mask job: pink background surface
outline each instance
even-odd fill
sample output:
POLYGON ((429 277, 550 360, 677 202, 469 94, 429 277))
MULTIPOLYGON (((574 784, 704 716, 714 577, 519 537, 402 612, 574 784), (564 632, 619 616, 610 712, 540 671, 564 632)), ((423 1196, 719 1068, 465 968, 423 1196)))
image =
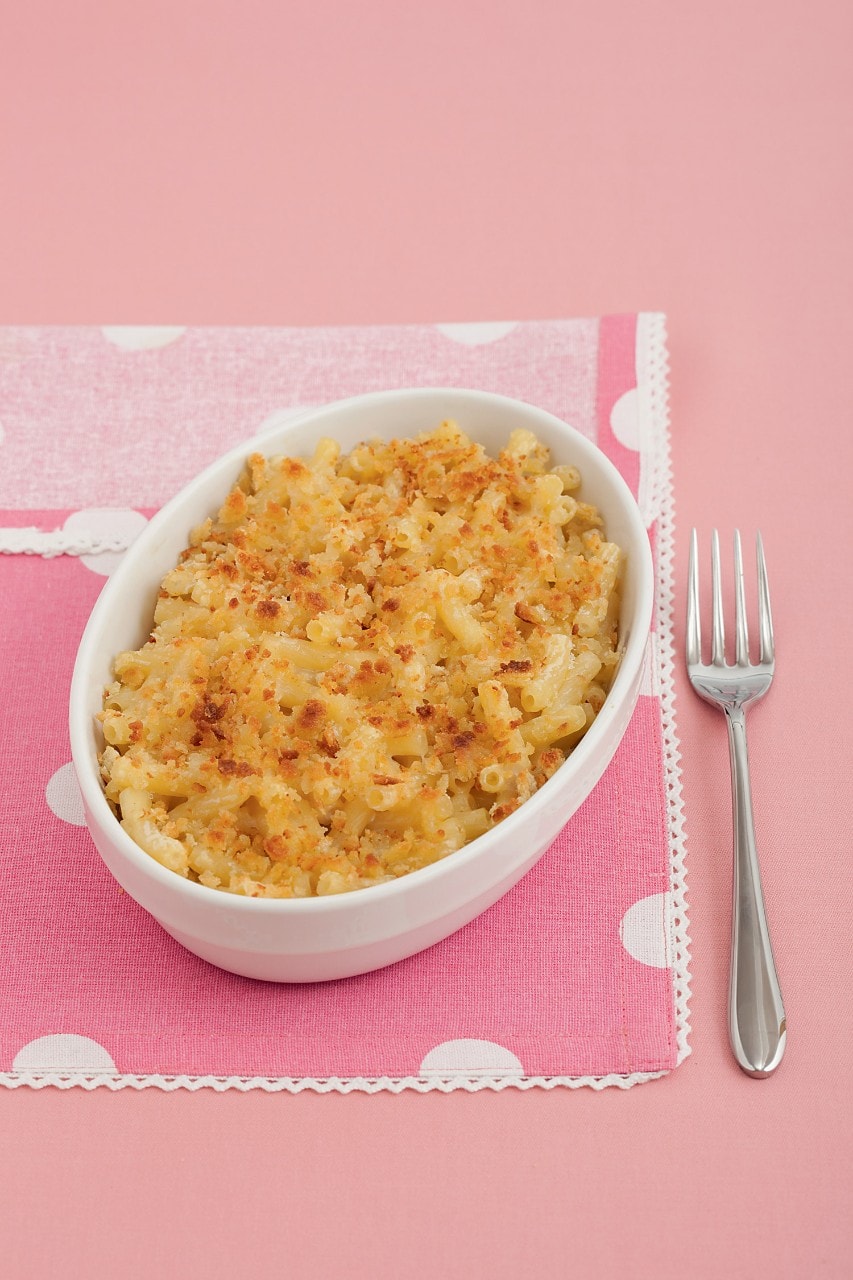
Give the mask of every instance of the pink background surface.
POLYGON ((835 1277, 849 1274, 851 1155, 850 768, 853 695, 844 679, 853 612, 845 583, 853 531, 849 487, 853 328, 851 9, 841 3, 666 3, 404 5, 163 3, 18 6, 5 17, 0 65, 0 321, 314 323, 531 318, 659 308, 670 315, 680 596, 689 526, 763 528, 774 588, 780 666, 773 692, 752 718, 753 776, 765 885, 790 1026, 788 1055, 774 1080, 744 1079, 728 1056, 724 1015, 729 917, 729 796, 723 725, 679 683, 693 944, 692 1056, 667 1079, 624 1092, 374 1097, 0 1091, 4 1264, 12 1276, 273 1276, 835 1277))

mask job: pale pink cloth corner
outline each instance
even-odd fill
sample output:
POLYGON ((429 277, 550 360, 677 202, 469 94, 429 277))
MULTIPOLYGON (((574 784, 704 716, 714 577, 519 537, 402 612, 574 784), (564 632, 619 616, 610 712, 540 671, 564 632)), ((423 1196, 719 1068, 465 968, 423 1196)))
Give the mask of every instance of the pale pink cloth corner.
POLYGON ((626 738, 600 784, 533 870, 484 916, 430 950, 382 971, 340 982, 293 987, 254 982, 223 973, 186 952, 114 884, 87 834, 71 767, 66 724, 68 685, 79 635, 116 553, 87 557, 2 556, 3 640, 0 674, 0 854, 5 942, 0 970, 0 1080, 9 1085, 28 1083, 292 1088, 463 1087, 629 1082, 672 1069, 686 1052, 686 931, 677 765, 669 681, 668 554, 672 515, 668 484, 663 333, 660 317, 622 317, 509 325, 312 329, 7 329, 0 374, 5 429, 0 480, 0 525, 132 534, 192 474, 229 447, 300 407, 386 386, 468 385, 528 399, 572 422, 612 458, 641 502, 662 579, 644 689, 626 738))

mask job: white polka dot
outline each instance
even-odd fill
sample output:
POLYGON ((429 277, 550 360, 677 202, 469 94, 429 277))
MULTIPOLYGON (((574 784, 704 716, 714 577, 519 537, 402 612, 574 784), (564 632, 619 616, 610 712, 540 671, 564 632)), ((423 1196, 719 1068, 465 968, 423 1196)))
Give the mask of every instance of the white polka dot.
POLYGON ((671 967, 670 928, 671 896, 668 892, 646 897, 633 904, 625 913, 620 924, 620 940, 630 955, 639 962, 653 967, 666 968, 671 967))
POLYGON ((77 1072, 89 1074, 116 1074, 116 1065, 107 1051, 99 1044, 90 1038, 75 1034, 56 1034, 40 1037, 26 1044, 17 1054, 13 1063, 13 1070, 23 1072, 77 1072))
MULTIPOLYGON (((147 525, 147 518, 135 510, 121 508, 86 508, 73 513, 65 520, 64 531, 79 534, 90 533, 97 537, 117 537, 126 540, 129 546, 147 525)), ((80 556, 81 563, 94 572, 106 577, 114 571, 120 562, 124 552, 107 551, 97 554, 80 556)))
POLYGON ((278 408, 265 417, 257 430, 259 434, 271 431, 291 421, 300 415, 311 410, 315 406, 305 405, 297 405, 278 408))
POLYGON ((103 326, 102 331, 105 338, 114 345, 125 350, 149 350, 163 347, 177 340, 186 332, 186 326, 103 326))
POLYGON ((510 322, 492 322, 449 324, 440 324, 436 326, 443 335, 453 341, 470 346, 481 345, 495 342, 506 336, 517 327, 518 321, 510 322))
POLYGON ((476 1039, 459 1039, 441 1043, 424 1056, 420 1069, 420 1075, 452 1075, 515 1076, 524 1074, 522 1063, 515 1055, 501 1045, 489 1041, 476 1039))
POLYGON ((48 806, 55 816, 68 823, 78 826, 86 826, 82 797, 73 764, 69 762, 55 771, 48 782, 45 795, 48 806))
POLYGON ((628 449, 639 450, 640 446, 639 429, 639 400, 638 391, 636 387, 623 394, 616 402, 611 410, 610 424, 614 434, 619 442, 628 449))

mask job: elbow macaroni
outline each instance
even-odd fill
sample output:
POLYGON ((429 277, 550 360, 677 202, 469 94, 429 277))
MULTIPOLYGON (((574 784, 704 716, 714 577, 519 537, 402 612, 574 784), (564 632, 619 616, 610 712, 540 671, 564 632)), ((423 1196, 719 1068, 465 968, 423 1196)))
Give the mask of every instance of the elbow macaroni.
POLYGON ((106 792, 129 835, 162 865, 212 888, 253 896, 296 897, 347 891, 395 879, 447 855, 512 813, 558 768, 599 712, 618 662, 618 586, 622 553, 606 540, 597 511, 579 499, 580 475, 571 465, 549 469, 549 451, 531 433, 517 430, 494 460, 450 421, 415 439, 365 442, 344 456, 333 441, 320 440, 311 460, 253 455, 217 517, 201 525, 160 588, 151 636, 138 652, 119 654, 104 700, 101 766, 106 792))

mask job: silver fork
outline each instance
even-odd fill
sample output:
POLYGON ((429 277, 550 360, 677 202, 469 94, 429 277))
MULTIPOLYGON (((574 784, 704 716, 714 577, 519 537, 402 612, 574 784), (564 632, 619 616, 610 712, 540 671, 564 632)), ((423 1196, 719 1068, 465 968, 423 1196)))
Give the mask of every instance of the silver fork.
POLYGON ((734 534, 736 652, 734 665, 726 663, 719 542, 715 529, 712 541, 712 636, 710 664, 702 663, 699 605, 698 543, 695 528, 691 536, 687 603, 686 658, 688 675, 695 692, 725 713, 731 758, 734 840, 734 870, 731 955, 728 1019, 731 1048, 739 1065, 747 1074, 761 1079, 770 1075, 780 1063, 786 1043, 786 1018, 773 957, 762 892, 753 819, 746 735, 745 708, 768 692, 774 673, 774 642, 766 564, 760 533, 756 542, 758 579, 759 662, 750 663, 740 532, 734 534))

